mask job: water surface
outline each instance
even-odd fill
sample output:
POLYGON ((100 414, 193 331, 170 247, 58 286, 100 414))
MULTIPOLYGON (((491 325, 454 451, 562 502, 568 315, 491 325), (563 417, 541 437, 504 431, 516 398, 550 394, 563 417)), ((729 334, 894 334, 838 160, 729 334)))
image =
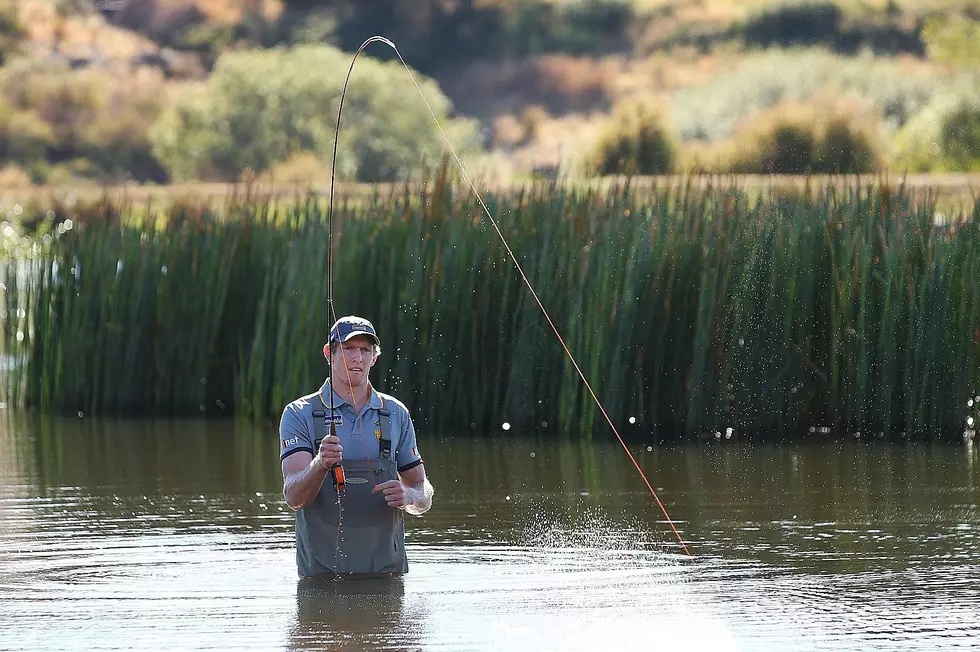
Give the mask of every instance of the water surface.
POLYGON ((510 433, 502 439, 420 433, 420 446, 436 493, 434 509, 422 519, 408 518, 409 574, 400 580, 312 584, 297 581, 293 556, 293 516, 282 500, 276 431, 224 421, 59 419, 4 411, 0 424, 0 649, 206 649, 577 650, 614 649, 675 650, 975 650, 980 636, 980 454, 971 447, 822 442, 780 446, 631 447, 695 555, 686 558, 632 465, 617 443, 534 440, 510 433))

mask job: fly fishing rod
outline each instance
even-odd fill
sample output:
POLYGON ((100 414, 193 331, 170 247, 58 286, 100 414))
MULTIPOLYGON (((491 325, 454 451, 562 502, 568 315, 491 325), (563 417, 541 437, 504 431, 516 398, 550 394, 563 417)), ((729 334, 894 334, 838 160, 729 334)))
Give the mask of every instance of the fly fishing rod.
MULTIPOLYGON (((328 211, 329 246, 328 253, 328 304, 332 319, 336 322, 333 298, 333 208, 337 155, 343 105, 351 75, 358 56, 372 43, 381 43, 390 47, 403 65, 458 166, 463 177, 473 192, 476 199, 503 245, 506 251, 584 385, 661 510, 682 548, 688 556, 693 556, 659 497, 621 436, 581 369, 533 287, 488 207, 485 203, 432 108, 410 68, 393 42, 383 36, 372 36, 364 41, 353 56, 341 95, 336 128, 332 162, 328 211)), ((334 404, 331 390, 331 434, 335 433, 333 418, 334 404)), ((341 467, 340 473, 341 479, 343 475, 341 467)))

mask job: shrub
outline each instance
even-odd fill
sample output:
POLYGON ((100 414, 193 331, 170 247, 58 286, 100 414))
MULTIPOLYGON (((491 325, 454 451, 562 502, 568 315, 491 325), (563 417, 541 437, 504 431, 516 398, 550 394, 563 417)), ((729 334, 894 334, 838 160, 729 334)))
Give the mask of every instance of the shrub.
POLYGON ((948 115, 941 125, 940 136, 940 145, 945 155, 946 164, 953 170, 964 171, 980 171, 980 107, 975 103, 963 101, 948 115))
POLYGON ((813 130, 807 125, 795 121, 780 120, 759 135, 751 150, 742 152, 732 166, 733 172, 752 173, 799 174, 812 172, 812 165, 817 147, 816 136, 813 130))
POLYGON ((804 106, 794 105, 779 107, 752 123, 736 137, 736 143, 730 165, 731 171, 745 173, 793 174, 818 173, 861 173, 874 171, 879 165, 878 147, 870 127, 863 125, 860 117, 853 113, 849 115, 817 104, 804 106))
POLYGON ((980 65, 980 20, 971 19, 965 16, 958 15, 954 16, 939 16, 928 19, 923 29, 923 37, 929 58, 958 66, 973 67, 980 65))
POLYGON ((815 2, 787 3, 768 8, 747 20, 742 29, 743 38, 749 43, 757 44, 765 48, 775 46, 810 45, 824 41, 839 31, 843 17, 841 9, 832 2, 824 0, 815 2))
POLYGON ((871 103, 881 118, 885 132, 896 132, 939 95, 975 83, 967 73, 946 76, 936 75, 935 67, 881 58, 845 58, 822 50, 790 51, 775 50, 749 56, 734 70, 721 71, 703 84, 678 91, 670 97, 670 111, 679 134, 685 140, 715 140, 732 136, 737 125, 783 102, 808 102, 827 92, 840 96, 861 98, 871 103))
POLYGON ((623 174, 630 175, 642 175, 665 174, 674 170, 677 154, 677 146, 666 124, 663 111, 646 102, 638 101, 629 101, 617 105, 612 115, 597 137, 587 164, 590 171, 603 175, 623 174))
POLYGON ((192 0, 162 3, 157 0, 127 0, 117 13, 115 20, 119 25, 145 34, 161 45, 172 46, 190 29, 207 21, 206 17, 192 0))
POLYGON ((153 156, 148 136, 149 129, 159 114, 166 99, 165 83, 159 73, 144 73, 135 77, 91 69, 75 71, 62 67, 49 67, 26 64, 6 66, 0 73, 0 89, 7 104, 7 109, 0 109, 0 157, 23 164, 45 157, 54 163, 86 158, 96 167, 99 177, 107 181, 125 178, 159 181, 166 180, 166 173, 153 156))
POLYGON ((11 55, 18 52, 25 35, 24 29, 20 22, 16 4, 7 0, 0 0, 0 65, 4 64, 11 55))
MULTIPOLYGON (((186 93, 160 117, 151 132, 154 153, 175 179, 209 178, 234 181, 247 168, 259 173, 299 152, 313 152, 328 162, 332 156, 337 110, 350 56, 333 47, 306 45, 293 48, 223 54, 206 83, 189 87, 186 93), (324 76, 323 71, 337 71, 324 76)), ((441 159, 446 145, 401 62, 382 63, 367 56, 360 57, 348 89, 338 156, 338 177, 368 181, 390 181, 404 179, 418 171, 420 161, 441 159)), ((477 131, 472 122, 448 118, 451 104, 433 81, 417 77, 424 94, 458 152, 475 148, 477 131)))
POLYGON ((33 113, 18 111, 14 111, 4 106, 4 110, 0 110, 0 160, 18 163, 25 163, 38 159, 43 159, 47 157, 55 142, 54 134, 49 124, 33 113))
POLYGON ((953 172, 980 171, 980 103, 966 92, 939 97, 897 134, 895 141, 895 155, 893 161, 895 167, 913 172, 953 172))
POLYGON ((840 115, 831 115, 823 125, 815 162, 817 171, 828 173, 859 173, 875 171, 883 160, 871 128, 863 127, 852 118, 840 115))
POLYGON ((919 23, 905 20, 900 11, 876 11, 854 6, 847 16, 838 1, 824 0, 808 2, 798 0, 769 6, 732 30, 730 34, 740 36, 745 43, 765 48, 778 47, 823 45, 843 54, 854 54, 862 50, 891 54, 908 53, 920 56, 924 53, 919 23))
POLYGON ((52 166, 44 182, 49 185, 56 186, 88 186, 95 185, 100 175, 100 171, 86 158, 78 158, 70 161, 62 162, 52 166))

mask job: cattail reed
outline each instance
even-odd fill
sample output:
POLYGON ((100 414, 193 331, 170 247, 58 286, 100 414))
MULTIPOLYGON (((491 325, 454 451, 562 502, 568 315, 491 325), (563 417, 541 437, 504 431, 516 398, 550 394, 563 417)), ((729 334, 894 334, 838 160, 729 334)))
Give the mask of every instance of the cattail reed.
MULTIPOLYGON (((796 438, 826 432, 873 437, 961 437, 969 398, 980 392, 980 202, 954 220, 937 220, 936 201, 928 192, 841 180, 797 192, 749 193, 733 181, 691 178, 638 190, 627 183, 607 189, 539 184, 484 197, 524 270, 614 422, 635 436, 690 439, 725 435, 796 438)), ((177 203, 160 212, 106 202, 41 237, 5 235, 2 266, 3 389, 10 403, 59 412, 163 414, 227 412, 246 418, 277 418, 286 401, 317 388, 328 371, 321 352, 331 320, 327 304, 328 232, 323 197, 286 202, 237 197, 220 211, 177 203)), ((338 313, 368 316, 380 331, 384 350, 372 374, 376 386, 404 398, 421 426, 448 432, 496 430, 506 420, 514 429, 589 437, 607 427, 472 194, 442 172, 420 187, 378 191, 371 198, 335 203, 335 305, 338 313)))

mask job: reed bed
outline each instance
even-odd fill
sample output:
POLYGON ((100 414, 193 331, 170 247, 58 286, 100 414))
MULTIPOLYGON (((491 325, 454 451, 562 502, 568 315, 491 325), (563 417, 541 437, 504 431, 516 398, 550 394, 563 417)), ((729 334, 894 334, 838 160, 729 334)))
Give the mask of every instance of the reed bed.
MULTIPOLYGON (((748 194, 732 180, 678 179, 634 193, 628 181, 615 187, 574 188, 547 182, 484 197, 534 287, 613 420, 626 434, 647 440, 825 436, 826 432, 873 437, 962 438, 969 399, 980 392, 980 201, 954 219, 937 220, 934 196, 922 189, 841 180, 793 191, 748 194)), ((8 370, 2 384, 9 403, 60 412, 166 414, 219 411, 252 419, 276 419, 287 401, 317 388, 328 370, 321 352, 330 323, 327 301, 327 219, 322 197, 284 203, 236 196, 220 211, 178 203, 158 212, 108 201, 32 238, 5 231, 2 264, 2 341, 8 370)), ((338 313, 367 315, 379 329, 384 350, 372 375, 376 386, 407 401, 420 428, 450 431, 532 430, 587 437, 608 428, 475 200, 444 171, 419 187, 391 188, 335 206, 335 306, 338 313)))

